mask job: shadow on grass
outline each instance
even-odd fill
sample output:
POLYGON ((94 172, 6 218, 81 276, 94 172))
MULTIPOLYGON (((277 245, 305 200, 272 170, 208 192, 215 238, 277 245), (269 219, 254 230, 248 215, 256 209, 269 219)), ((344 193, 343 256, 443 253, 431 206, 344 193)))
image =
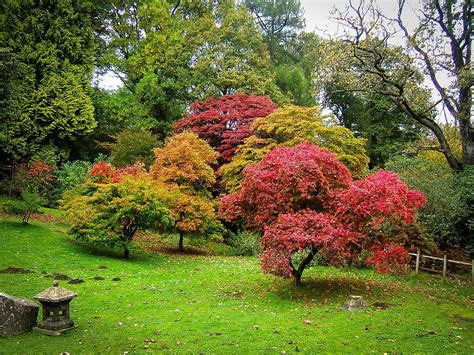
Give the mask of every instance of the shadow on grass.
POLYGON ((130 247, 130 257, 127 259, 124 258, 123 253, 123 248, 117 247, 110 247, 99 245, 93 245, 89 243, 77 241, 69 237, 68 242, 78 253, 87 254, 91 256, 96 256, 105 257, 118 260, 129 261, 133 262, 138 261, 142 261, 149 260, 151 255, 136 247, 130 247))
POLYGON ((335 302, 340 303, 351 295, 359 295, 374 300, 381 298, 399 291, 403 287, 395 282, 387 280, 379 280, 373 279, 369 276, 365 277, 357 277, 340 275, 330 276, 325 275, 315 276, 311 275, 306 277, 303 281, 303 285, 298 287, 295 285, 293 280, 276 280, 266 291, 272 293, 279 299, 290 301, 299 300, 308 303, 320 303, 328 305, 335 302))
MULTIPOLYGON (((25 232, 42 231, 48 231, 49 234, 49 230, 43 226, 32 223, 23 224, 21 220, 3 220, 1 221, 0 222, 0 228, 5 229, 9 229, 17 231, 25 232)), ((11 215, 7 216, 12 219, 16 217, 15 216, 11 215)))

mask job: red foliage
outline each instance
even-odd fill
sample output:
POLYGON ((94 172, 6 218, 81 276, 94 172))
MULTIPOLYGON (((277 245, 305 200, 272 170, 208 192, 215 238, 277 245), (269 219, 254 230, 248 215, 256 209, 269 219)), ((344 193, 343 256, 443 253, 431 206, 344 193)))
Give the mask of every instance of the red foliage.
POLYGON ((147 173, 144 163, 140 162, 137 162, 132 165, 119 168, 114 170, 112 174, 112 182, 116 183, 121 181, 122 177, 127 176, 136 176, 147 173))
POLYGON ((54 175, 52 173, 55 169, 55 167, 51 166, 44 162, 40 161, 37 161, 30 164, 29 167, 28 171, 28 175, 32 177, 42 177, 46 180, 50 181, 54 179, 54 175))
POLYGON ((367 259, 367 265, 375 265, 376 269, 380 272, 385 273, 403 273, 405 267, 408 262, 409 258, 409 254, 407 250, 400 245, 384 244, 385 245, 376 244, 370 249, 375 253, 367 259))
POLYGON ((108 181, 112 179, 112 177, 114 170, 113 166, 109 163, 104 161, 100 161, 102 162, 95 163, 92 168, 89 175, 91 178, 95 178, 94 180, 99 183, 103 183, 108 181))
POLYGON ((415 219, 414 212, 426 203, 426 198, 421 192, 413 190, 409 190, 405 183, 399 179, 398 175, 392 172, 382 170, 378 170, 377 172, 364 179, 353 182, 348 190, 339 190, 337 198, 337 215, 348 227, 362 232, 367 230, 367 228, 376 229, 382 224, 386 222, 397 223, 413 223, 415 219))
POLYGON ((146 169, 144 164, 140 162, 137 162, 132 165, 119 168, 113 167, 109 162, 102 161, 93 165, 90 173, 90 177, 94 178, 94 182, 101 183, 110 183, 108 182, 116 183, 120 182, 123 176, 136 176, 142 174, 147 174, 146 169))
POLYGON ((229 221, 237 221, 242 220, 247 227, 260 229, 276 220, 279 214, 295 212, 304 209, 311 209, 315 211, 322 211, 327 210, 334 197, 337 188, 350 185, 351 180, 350 173, 344 165, 338 161, 334 154, 308 143, 302 143, 294 147, 277 147, 256 165, 246 167, 244 171, 245 180, 240 191, 224 197, 221 202, 220 214, 229 221))
POLYGON ((266 272, 285 277, 291 277, 295 268, 291 261, 291 257, 295 252, 303 250, 316 250, 325 254, 333 264, 340 264, 351 256, 350 245, 357 243, 357 235, 344 227, 335 217, 325 213, 319 213, 306 209, 296 213, 284 214, 280 215, 275 223, 266 227, 261 243, 263 251, 261 256, 262 262, 262 268, 266 272))
POLYGON ((277 106, 267 97, 238 93, 238 94, 222 96, 218 98, 212 97, 204 102, 197 101, 191 107, 189 115, 176 123, 173 127, 175 131, 181 132, 187 130, 196 133, 199 137, 207 142, 220 153, 219 160, 222 163, 231 161, 235 151, 238 146, 243 143, 244 139, 251 135, 250 125, 256 118, 265 117, 271 113, 277 106))

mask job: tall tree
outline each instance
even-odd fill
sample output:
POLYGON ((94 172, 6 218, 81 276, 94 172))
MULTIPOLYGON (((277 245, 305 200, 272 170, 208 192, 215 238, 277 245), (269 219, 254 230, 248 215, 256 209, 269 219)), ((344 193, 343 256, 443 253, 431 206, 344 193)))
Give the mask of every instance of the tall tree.
MULTIPOLYGON (((279 102, 286 101, 275 83, 267 47, 247 10, 236 6, 233 1, 214 2, 172 1, 156 1, 144 0, 120 2, 113 0, 104 22, 106 26, 101 35, 106 48, 103 52, 104 70, 116 71, 131 95, 121 93, 121 97, 126 97, 122 111, 130 111, 131 106, 138 112, 135 118, 127 121, 152 122, 154 126, 148 128, 161 137, 165 136, 169 131, 171 124, 183 114, 187 106, 196 100, 204 100, 211 96, 218 96, 232 94, 239 92, 268 95, 279 102), (115 14, 119 14, 125 19, 117 19, 115 14)), ((120 99, 113 102, 120 103, 120 99)), ((106 117, 106 121, 112 121, 106 117)))
POLYGON ((45 159, 55 161, 68 158, 71 143, 78 136, 90 133, 95 125, 92 103, 90 99, 90 80, 93 68, 95 46, 92 28, 92 22, 95 15, 93 3, 89 1, 76 2, 68 0, 46 1, 23 0, 19 1, 7 0, 0 4, 0 30, 2 65, 13 71, 9 74, 4 74, 5 80, 2 100, 5 108, 1 113, 0 122, 2 153, 16 160, 45 159))
POLYGON ((299 0, 243 0, 242 2, 254 16, 264 35, 264 37, 269 46, 272 57, 276 57, 278 48, 281 47, 296 35, 298 31, 304 28, 304 11, 299 0))
POLYGON ((421 10, 417 14, 418 22, 413 29, 409 28, 404 19, 407 8, 405 0, 399 0, 396 18, 387 18, 376 6, 375 2, 361 0, 356 4, 351 1, 345 10, 336 12, 335 18, 348 29, 344 38, 350 45, 352 55, 360 71, 360 78, 367 84, 357 89, 387 96, 404 112, 414 120, 429 129, 438 140, 439 148, 454 171, 460 172, 465 165, 474 165, 474 128, 471 118, 472 92, 471 48, 472 39, 471 35, 472 25, 470 18, 472 11, 472 2, 468 0, 459 1, 445 0, 437 0, 423 1, 421 10), (462 161, 457 160, 438 122, 432 115, 432 110, 441 104, 452 116, 459 128, 463 149, 462 161), (439 99, 435 101, 423 95, 415 85, 419 66, 435 89, 439 99), (407 43, 402 47, 394 47, 390 45, 395 31, 402 32, 407 43), (440 80, 443 74, 450 78, 447 83, 440 80))
POLYGON ((358 92, 341 92, 337 90, 333 90, 328 85, 324 90, 323 101, 324 105, 330 109, 344 126, 354 132, 355 136, 364 138, 367 142, 367 154, 370 158, 369 167, 374 168, 379 167, 383 168, 385 164, 392 156, 402 153, 412 148, 414 142, 418 141, 422 137, 426 130, 419 124, 413 120, 396 106, 385 96, 377 94, 369 94, 358 92))

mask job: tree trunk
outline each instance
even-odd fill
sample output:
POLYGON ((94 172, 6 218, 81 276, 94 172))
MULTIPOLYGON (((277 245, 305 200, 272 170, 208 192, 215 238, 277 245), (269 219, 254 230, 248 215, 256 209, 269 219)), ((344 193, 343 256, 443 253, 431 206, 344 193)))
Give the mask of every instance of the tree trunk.
POLYGON ((32 212, 28 211, 25 213, 24 214, 22 219, 23 225, 27 225, 28 224, 31 213, 32 212))
POLYGON ((460 129, 462 144, 463 152, 463 165, 465 166, 474 165, 474 129, 471 125, 467 124, 462 124, 464 125, 460 125, 460 129))
POLYGON ((302 274, 305 268, 313 259, 317 251, 314 247, 301 263, 297 269, 290 263, 292 267, 292 272, 295 279, 295 283, 298 287, 302 285, 301 278, 302 278, 302 274))
POLYGON ((184 239, 183 232, 180 231, 179 236, 180 234, 179 243, 179 250, 180 252, 184 252, 184 245, 183 243, 184 239))
POLYGON ((126 244, 124 244, 124 257, 125 259, 129 259, 129 252, 128 245, 126 244))

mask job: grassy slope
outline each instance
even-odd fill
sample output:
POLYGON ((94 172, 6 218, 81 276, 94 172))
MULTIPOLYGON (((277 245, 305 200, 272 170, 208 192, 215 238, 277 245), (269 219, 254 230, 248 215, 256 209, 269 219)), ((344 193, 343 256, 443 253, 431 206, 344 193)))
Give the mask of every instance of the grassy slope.
POLYGON ((61 285, 78 293, 72 304, 72 318, 79 327, 59 337, 48 337, 34 332, 0 340, 0 352, 65 352, 144 351, 145 339, 154 339, 148 350, 178 352, 289 352, 387 352, 472 353, 474 349, 474 310, 472 306, 472 290, 453 283, 444 283, 428 276, 407 279, 378 275, 363 270, 340 270, 324 267, 311 268, 304 276, 305 286, 297 290, 290 281, 261 274, 257 259, 213 256, 164 256, 135 253, 131 260, 125 261, 111 255, 101 256, 69 241, 64 232, 64 226, 54 222, 32 221, 31 225, 24 226, 9 217, 0 218, 0 270, 9 267, 23 267, 36 271, 29 274, 0 274, 0 291, 16 296, 31 298, 53 282, 40 272, 61 273, 86 280, 83 284, 71 285, 62 280, 61 285), (387 310, 372 308, 366 313, 349 313, 338 308, 349 294, 363 294, 370 303, 383 302, 393 304, 387 310), (89 280, 96 275, 104 277, 103 281, 89 280), (97 269, 104 264, 108 269, 97 269), (111 281, 118 276, 120 281, 111 281))

